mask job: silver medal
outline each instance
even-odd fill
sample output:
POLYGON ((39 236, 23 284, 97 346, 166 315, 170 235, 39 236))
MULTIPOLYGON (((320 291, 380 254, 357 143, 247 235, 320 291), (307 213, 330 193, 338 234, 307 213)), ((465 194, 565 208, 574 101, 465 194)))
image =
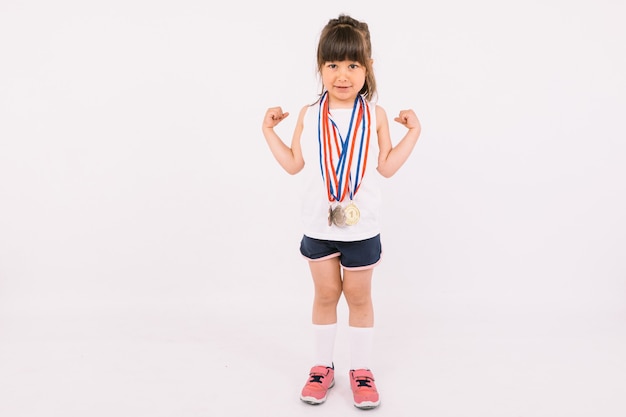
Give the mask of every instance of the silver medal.
POLYGON ((344 211, 341 205, 337 205, 332 211, 332 220, 335 225, 339 227, 343 227, 346 223, 346 219, 344 211))
POLYGON ((329 206, 328 215, 328 225, 329 227, 332 226, 333 222, 333 211, 332 206, 329 206))

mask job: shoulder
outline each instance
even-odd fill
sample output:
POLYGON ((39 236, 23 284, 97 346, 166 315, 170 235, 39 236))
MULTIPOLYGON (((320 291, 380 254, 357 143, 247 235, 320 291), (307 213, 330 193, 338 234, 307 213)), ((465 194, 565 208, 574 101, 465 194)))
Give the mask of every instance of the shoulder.
POLYGON ((300 109, 296 123, 295 129, 295 133, 298 137, 301 134, 304 128, 305 124, 305 120, 307 119, 307 115, 309 114, 309 109, 313 106, 309 105, 305 105, 300 109))
POLYGON ((375 111, 377 127, 381 128, 380 127, 387 124, 387 122, 388 124, 386 110, 385 112, 384 108, 379 105, 375 105, 375 111))
POLYGON ((307 113, 307 112, 311 106, 309 105, 304 105, 300 110, 298 119, 301 121, 304 119, 307 113))
POLYGON ((312 104, 307 104, 303 106, 300 110, 298 118, 298 124, 303 125, 307 123, 311 123, 317 119, 317 113, 316 111, 318 107, 316 102, 312 104))

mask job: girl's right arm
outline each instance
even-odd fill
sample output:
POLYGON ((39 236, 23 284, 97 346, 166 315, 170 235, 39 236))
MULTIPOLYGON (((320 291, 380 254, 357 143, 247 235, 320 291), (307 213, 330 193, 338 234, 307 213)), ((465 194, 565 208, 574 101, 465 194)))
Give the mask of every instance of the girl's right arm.
POLYGON ((306 105, 300 112, 292 138, 291 147, 287 146, 274 130, 274 127, 289 115, 288 111, 284 113, 280 107, 272 107, 267 110, 263 121, 262 130, 267 143, 274 157, 285 171, 292 175, 301 171, 304 166, 304 160, 302 154, 300 143, 300 139, 303 129, 303 122, 307 107, 306 105))

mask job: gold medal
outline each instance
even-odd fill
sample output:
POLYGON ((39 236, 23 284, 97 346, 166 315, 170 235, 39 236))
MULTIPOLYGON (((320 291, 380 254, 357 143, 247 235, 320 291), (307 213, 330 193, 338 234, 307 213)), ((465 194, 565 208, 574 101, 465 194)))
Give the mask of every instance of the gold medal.
POLYGON ((351 226, 351 225, 355 225, 359 221, 360 217, 360 212, 358 208, 355 204, 351 202, 348 206, 346 206, 344 210, 343 210, 345 218, 345 224, 351 226))
POLYGON ((332 211, 332 220, 335 225, 339 227, 343 227, 346 223, 346 219, 344 211, 341 205, 337 205, 332 211))

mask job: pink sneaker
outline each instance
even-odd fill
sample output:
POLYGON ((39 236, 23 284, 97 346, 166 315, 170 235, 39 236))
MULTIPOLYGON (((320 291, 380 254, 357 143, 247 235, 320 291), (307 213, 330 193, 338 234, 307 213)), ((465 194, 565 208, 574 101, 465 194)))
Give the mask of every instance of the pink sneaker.
POLYGON ((328 390, 334 386, 334 367, 316 366, 311 368, 308 381, 303 388, 300 396, 301 400, 309 404, 315 405, 323 403, 326 399, 328 390))
POLYGON ((377 407, 380 403, 379 395, 377 391, 372 372, 367 369, 359 369, 355 370, 350 370, 350 376, 351 386, 353 393, 355 407, 362 409, 371 409, 377 407))

